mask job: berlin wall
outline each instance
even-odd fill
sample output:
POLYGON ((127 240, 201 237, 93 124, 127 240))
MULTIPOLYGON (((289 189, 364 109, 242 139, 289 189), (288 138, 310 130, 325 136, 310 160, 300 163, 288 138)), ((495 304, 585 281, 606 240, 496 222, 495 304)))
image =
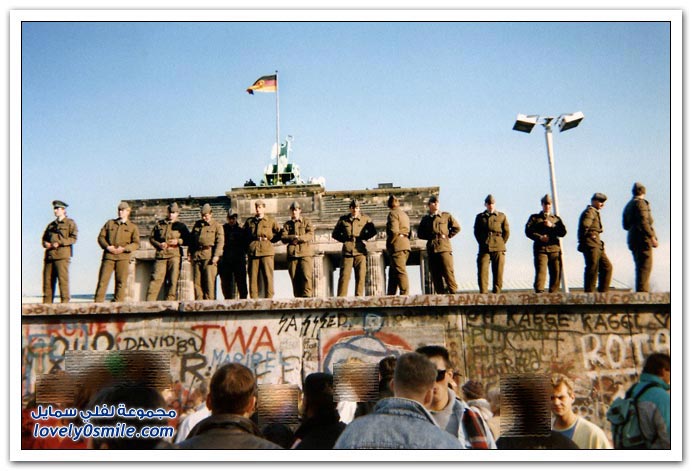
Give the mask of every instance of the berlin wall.
POLYGON ((498 387, 503 373, 563 373, 575 380, 578 412, 607 430, 605 411, 612 400, 635 382, 647 355, 653 352, 670 353, 670 293, 621 293, 534 294, 530 293, 393 296, 352 298, 121 303, 30 304, 22 306, 22 392, 25 400, 34 395, 37 379, 65 371, 68 352, 101 351, 141 351, 170 352, 170 377, 187 389, 209 376, 224 362, 241 362, 255 371, 260 384, 301 383, 301 378, 314 371, 332 371, 334 365, 353 356, 373 363, 388 355, 398 355, 429 343, 446 345, 463 379, 480 380, 487 388, 498 387))

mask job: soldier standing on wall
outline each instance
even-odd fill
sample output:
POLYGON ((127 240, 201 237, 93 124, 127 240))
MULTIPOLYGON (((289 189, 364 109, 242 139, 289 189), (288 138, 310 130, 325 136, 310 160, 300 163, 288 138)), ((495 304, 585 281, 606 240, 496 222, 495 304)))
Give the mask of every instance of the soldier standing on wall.
POLYGON ((439 211, 439 199, 433 195, 428 200, 429 214, 422 217, 418 230, 418 237, 428 241, 426 246, 430 265, 430 269, 435 293, 441 294, 446 293, 456 293, 457 285, 454 274, 454 264, 452 250, 451 238, 461 232, 461 227, 450 213, 439 211))
POLYGON ((287 249, 287 256, 288 270, 293 286, 293 293, 295 297, 313 297, 313 257, 314 253, 312 245, 314 238, 314 227, 310 220, 301 216, 301 206, 296 200, 290 205, 291 219, 285 222, 281 234, 281 239, 284 244, 288 244, 287 249))
POLYGON ((649 292, 649 280, 653 262, 653 248, 658 247, 658 240, 653 225, 653 220, 649 202, 645 199, 646 189, 642 183, 635 182, 632 189, 633 198, 627 204, 623 212, 623 227, 628 233, 627 241, 635 262, 635 283, 637 292, 649 292))
POLYGON ((542 293, 545 289, 546 269, 549 273, 549 293, 558 292, 562 274, 562 264, 560 243, 558 238, 566 236, 566 228, 560 217, 551 213, 552 203, 551 197, 547 194, 541 198, 542 211, 530 216, 525 227, 525 235, 534 241, 533 247, 535 274, 534 289, 536 293, 542 293))
POLYGON ((281 229, 272 217, 265 215, 266 205, 264 201, 258 199, 255 203, 256 215, 247 219, 244 226, 247 236, 250 241, 248 251, 249 257, 248 261, 249 289, 251 299, 259 298, 259 277, 262 275, 266 292, 266 298, 273 298, 274 290, 273 274, 274 270, 274 251, 273 243, 279 242, 281 234, 281 229))
POLYGON ((599 236, 603 231, 600 215, 600 209, 604 206, 607 196, 602 193, 596 193, 592 196, 591 203, 582 213, 579 220, 578 233, 578 251, 582 252, 585 260, 584 287, 584 292, 593 292, 596 288, 596 281, 598 277, 598 292, 605 292, 609 290, 613 267, 605 252, 604 245, 599 236))
POLYGON ((390 259, 389 275, 387 291, 387 295, 396 295, 398 287, 400 296, 408 294, 409 282, 406 267, 411 248, 410 241, 410 221, 408 216, 400 207, 400 200, 395 196, 390 194, 387 204, 390 210, 387 220, 386 230, 387 238, 386 246, 390 259))
POLYGON ((492 265, 493 283, 492 293, 498 293, 502 290, 506 245, 510 232, 509 223, 504 213, 495 210, 495 198, 490 193, 485 199, 486 210, 476 216, 474 227, 474 234, 479 246, 479 251, 477 256, 478 284, 480 293, 488 293, 488 265, 492 265))
POLYGON ((69 280, 69 266, 72 253, 72 247, 77 241, 77 226, 74 220, 66 217, 66 210, 67 204, 58 200, 52 202, 56 219, 47 226, 42 237, 42 244, 45 250, 43 273, 43 303, 52 304, 57 281, 59 286, 61 302, 66 303, 70 301, 69 280))
POLYGON ((366 272, 366 261, 367 249, 364 242, 375 236, 377 231, 370 217, 360 212, 360 204, 356 199, 352 199, 349 205, 350 213, 340 217, 332 233, 332 238, 343 243, 342 254, 338 284, 338 296, 342 297, 347 295, 348 286, 350 279, 350 273, 353 268, 355 274, 355 296, 363 296, 364 292, 366 272))
POLYGON ((118 206, 119 217, 108 221, 101 230, 97 239, 100 246, 104 250, 99 274, 99 278, 94 300, 96 302, 104 302, 106 291, 112 273, 115 272, 114 302, 122 302, 126 300, 127 292, 127 282, 129 274, 129 266, 132 255, 139 247, 139 231, 137 226, 129 220, 131 209, 127 202, 121 202, 118 206))
POLYGON ((195 289, 195 300, 211 300, 216 299, 215 284, 216 286, 217 265, 223 252, 224 240, 224 234, 222 226, 218 221, 214 221, 211 206, 206 202, 201 209, 201 219, 195 222, 191 235, 191 242, 189 250, 189 257, 193 267, 193 278, 195 289))
POLYGON ((154 270, 151 277, 146 299, 148 301, 155 301, 158 297, 162 285, 165 284, 165 300, 176 300, 182 250, 182 246, 189 245, 190 234, 186 225, 178 220, 180 210, 178 204, 174 202, 168 205, 168 215, 166 219, 159 220, 153 228, 149 240, 156 250, 154 270))
POLYGON ((232 284, 234 281, 240 299, 246 299, 248 295, 246 262, 247 264, 247 258, 246 253, 248 245, 248 240, 247 235, 243 228, 238 224, 238 215, 229 208, 227 218, 227 223, 223 224, 224 236, 224 249, 219 271, 221 282, 222 291, 225 299, 232 299, 232 284))

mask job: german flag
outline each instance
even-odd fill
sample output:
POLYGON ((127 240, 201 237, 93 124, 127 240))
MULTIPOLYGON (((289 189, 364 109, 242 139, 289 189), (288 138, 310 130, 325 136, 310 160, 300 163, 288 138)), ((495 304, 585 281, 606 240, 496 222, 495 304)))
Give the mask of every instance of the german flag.
POLYGON ((277 78, 276 74, 272 75, 263 76, 256 80, 253 85, 246 90, 249 94, 253 95, 255 91, 260 92, 276 92, 277 88, 277 78))

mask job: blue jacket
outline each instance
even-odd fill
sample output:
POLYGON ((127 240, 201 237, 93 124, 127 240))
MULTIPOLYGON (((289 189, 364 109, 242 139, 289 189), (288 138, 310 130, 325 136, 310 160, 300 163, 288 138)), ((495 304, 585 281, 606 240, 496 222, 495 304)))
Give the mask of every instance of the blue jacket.
POLYGON ((335 444, 334 449, 462 449, 461 443, 454 436, 440 429, 424 406, 416 401, 397 397, 378 400, 372 413, 358 418, 348 425, 335 444))
POLYGON ((670 430, 670 411, 671 407, 670 392, 670 385, 666 383, 657 375, 646 373, 642 373, 639 383, 634 386, 633 395, 636 395, 647 383, 654 383, 657 387, 652 387, 642 394, 638 401, 638 406, 641 430, 649 443, 651 443, 650 448, 659 449, 671 449, 670 430))

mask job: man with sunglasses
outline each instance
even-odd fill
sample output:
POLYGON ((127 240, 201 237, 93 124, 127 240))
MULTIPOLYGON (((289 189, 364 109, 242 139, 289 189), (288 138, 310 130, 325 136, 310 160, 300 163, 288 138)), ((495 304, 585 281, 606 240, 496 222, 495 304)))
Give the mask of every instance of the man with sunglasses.
POLYGON ((496 444, 489 427, 481 416, 466 403, 456 396, 450 385, 453 377, 453 370, 448 351, 444 346, 429 345, 418 348, 416 352, 425 355, 436 366, 437 372, 436 382, 433 391, 433 399, 429 407, 431 414, 440 428, 457 437, 464 448, 469 449, 497 449, 496 444))

